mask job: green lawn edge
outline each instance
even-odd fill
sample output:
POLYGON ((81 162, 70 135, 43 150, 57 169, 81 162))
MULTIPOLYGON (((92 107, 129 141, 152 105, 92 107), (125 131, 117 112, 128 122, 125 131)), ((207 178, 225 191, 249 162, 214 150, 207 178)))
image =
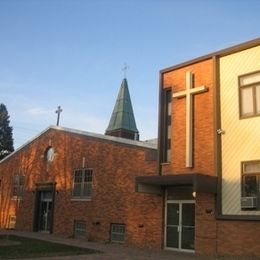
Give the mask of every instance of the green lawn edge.
POLYGON ((0 235, 0 259, 14 259, 31 258, 50 257, 59 256, 80 255, 84 255, 101 253, 103 252, 92 249, 84 248, 76 246, 68 245, 31 238, 13 235, 0 235), (10 245, 1 245, 1 239, 5 244, 9 241, 19 243, 12 246, 11 242, 10 245))

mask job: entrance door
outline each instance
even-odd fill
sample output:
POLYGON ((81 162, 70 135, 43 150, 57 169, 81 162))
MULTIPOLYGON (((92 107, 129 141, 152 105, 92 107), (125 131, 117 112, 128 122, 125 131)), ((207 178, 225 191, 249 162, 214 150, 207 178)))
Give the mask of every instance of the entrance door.
POLYGON ((40 192, 39 211, 39 231, 41 231, 50 232, 51 228, 51 222, 53 206, 52 195, 53 195, 52 191, 42 191, 40 192))
POLYGON ((167 202, 166 209, 166 228, 165 232, 166 236, 165 241, 165 247, 169 249, 183 250, 192 251, 194 250, 195 224, 195 206, 194 202, 188 202, 185 201, 181 202, 167 202))

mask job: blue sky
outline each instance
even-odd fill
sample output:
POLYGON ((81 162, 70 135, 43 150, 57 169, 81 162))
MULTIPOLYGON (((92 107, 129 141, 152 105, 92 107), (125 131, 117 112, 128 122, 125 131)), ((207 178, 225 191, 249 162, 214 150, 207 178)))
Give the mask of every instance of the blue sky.
POLYGON ((20 146, 46 128, 56 123, 55 110, 59 104, 63 109, 59 125, 99 133, 104 133, 110 118, 123 76, 122 68, 126 62, 131 68, 127 71, 128 83, 138 129, 142 140, 157 137, 159 72, 161 69, 237 44, 259 37, 260 19, 259 15, 260 1, 254 0, 106 0, 0 0, 0 102, 6 104, 9 114, 16 148, 20 146))

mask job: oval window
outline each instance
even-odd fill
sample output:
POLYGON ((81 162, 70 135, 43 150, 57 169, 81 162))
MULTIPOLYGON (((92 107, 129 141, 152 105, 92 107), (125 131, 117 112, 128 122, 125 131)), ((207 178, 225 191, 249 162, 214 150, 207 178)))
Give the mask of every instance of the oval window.
POLYGON ((50 162, 54 160, 54 154, 55 156, 54 149, 53 147, 49 147, 48 149, 47 147, 46 154, 46 158, 47 162, 50 162))

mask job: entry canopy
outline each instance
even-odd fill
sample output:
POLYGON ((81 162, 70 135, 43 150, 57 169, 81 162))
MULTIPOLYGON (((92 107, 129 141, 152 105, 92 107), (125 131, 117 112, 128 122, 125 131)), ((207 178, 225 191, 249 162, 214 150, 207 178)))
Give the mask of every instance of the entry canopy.
POLYGON ((194 192, 201 192, 217 194, 217 176, 211 176, 199 173, 186 173, 188 174, 168 175, 145 176, 140 176, 136 177, 137 191, 139 192, 159 194, 161 193, 161 188, 169 186, 192 186, 194 192))

